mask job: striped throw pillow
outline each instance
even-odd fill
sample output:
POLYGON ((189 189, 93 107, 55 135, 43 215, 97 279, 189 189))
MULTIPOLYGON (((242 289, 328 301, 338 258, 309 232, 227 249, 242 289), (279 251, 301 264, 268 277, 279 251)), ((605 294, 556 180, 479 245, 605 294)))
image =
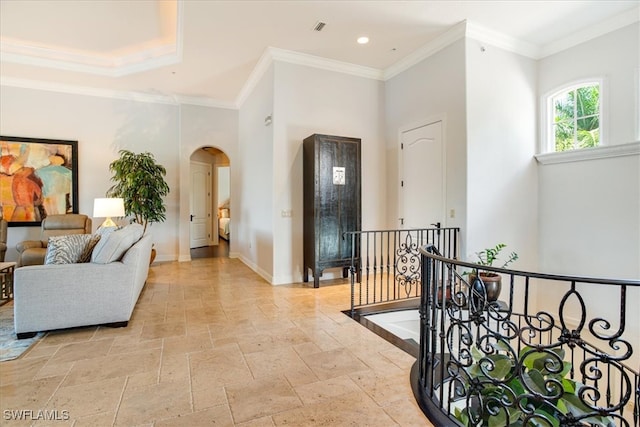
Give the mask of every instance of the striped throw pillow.
POLYGON ((65 264, 89 262, 92 252, 95 246, 100 239, 100 235, 84 234, 72 234, 74 235, 53 236, 48 239, 47 251, 45 257, 45 264, 65 264))

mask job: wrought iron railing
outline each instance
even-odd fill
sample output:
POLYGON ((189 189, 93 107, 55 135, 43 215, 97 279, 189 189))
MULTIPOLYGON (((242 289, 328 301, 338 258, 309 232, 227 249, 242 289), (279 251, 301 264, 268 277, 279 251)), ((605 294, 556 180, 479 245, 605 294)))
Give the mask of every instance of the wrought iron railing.
POLYGON ((433 246, 421 249, 423 266, 419 357, 411 372, 411 382, 417 402, 434 425, 545 426, 638 426, 640 422, 640 378, 638 369, 630 366, 634 342, 638 344, 638 325, 627 325, 628 312, 639 309, 637 298, 628 298, 640 289, 640 281, 596 279, 523 272, 475 265, 440 256, 433 246), (471 272, 477 268, 503 276, 502 297, 495 301, 489 300, 486 286, 480 275, 472 280, 463 271, 471 272), (615 314, 606 319, 601 313, 607 304, 615 314), (543 288, 545 293, 535 305, 533 296, 543 288), (606 299, 595 297, 600 289, 605 291, 606 299))
POLYGON ((357 231, 345 233, 343 238, 351 240, 352 251, 350 268, 351 298, 351 311, 352 317, 357 308, 391 302, 419 298, 421 294, 420 283, 422 272, 419 248, 430 243, 439 247, 443 253, 452 258, 458 258, 458 245, 459 228, 426 228, 424 229, 357 231))

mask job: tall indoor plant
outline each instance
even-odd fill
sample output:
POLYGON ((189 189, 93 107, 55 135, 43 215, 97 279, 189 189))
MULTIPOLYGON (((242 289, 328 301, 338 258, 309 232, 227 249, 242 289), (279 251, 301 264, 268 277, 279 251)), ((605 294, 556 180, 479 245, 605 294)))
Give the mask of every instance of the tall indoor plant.
POLYGON ((145 231, 149 223, 162 222, 166 219, 166 209, 163 199, 169 192, 169 187, 164 178, 167 169, 155 161, 154 155, 148 152, 136 153, 123 149, 119 151, 120 158, 114 161, 108 166, 113 175, 111 179, 115 184, 107 190, 107 197, 120 197, 124 199, 125 214, 134 216, 134 221, 142 225, 145 231))

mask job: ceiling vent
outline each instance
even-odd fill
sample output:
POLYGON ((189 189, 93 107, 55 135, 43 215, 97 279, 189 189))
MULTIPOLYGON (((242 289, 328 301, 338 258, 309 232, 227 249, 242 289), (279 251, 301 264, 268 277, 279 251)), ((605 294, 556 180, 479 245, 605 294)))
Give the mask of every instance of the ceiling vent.
POLYGON ((325 27, 326 23, 319 21, 315 24, 313 30, 316 31, 320 32, 325 27))

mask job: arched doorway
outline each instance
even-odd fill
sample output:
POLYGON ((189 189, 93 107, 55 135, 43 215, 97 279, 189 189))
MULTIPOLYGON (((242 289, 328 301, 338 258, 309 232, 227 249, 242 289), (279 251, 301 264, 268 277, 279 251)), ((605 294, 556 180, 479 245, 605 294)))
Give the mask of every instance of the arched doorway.
POLYGON ((191 258, 229 257, 230 227, 231 215, 230 208, 230 159, 223 151, 213 147, 203 147, 190 154, 190 225, 189 229, 190 237, 189 241, 191 258))

